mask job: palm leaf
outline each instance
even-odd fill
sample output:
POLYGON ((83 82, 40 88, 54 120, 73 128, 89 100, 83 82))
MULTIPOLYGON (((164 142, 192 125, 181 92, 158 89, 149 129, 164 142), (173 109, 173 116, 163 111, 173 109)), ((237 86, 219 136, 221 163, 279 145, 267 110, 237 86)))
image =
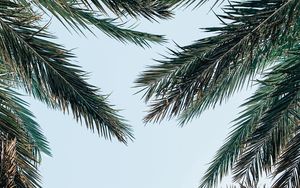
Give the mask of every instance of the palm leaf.
POLYGON ((294 40, 299 34, 299 1, 294 0, 284 1, 279 0, 275 1, 256 1, 235 2, 225 8, 225 14, 219 16, 225 26, 221 27, 207 28, 206 30, 210 32, 220 33, 214 36, 198 40, 194 44, 187 46, 181 48, 180 52, 172 51, 173 56, 164 61, 159 61, 160 64, 152 66, 139 77, 136 82, 138 87, 143 87, 145 100, 150 103, 150 109, 148 115, 143 119, 147 122, 152 121, 156 122, 161 120, 165 117, 171 117, 181 115, 181 123, 183 124, 192 118, 198 115, 204 110, 210 107, 214 107, 216 103, 221 103, 252 80, 259 73, 269 66, 269 62, 279 56, 287 49, 293 46, 294 40), (225 20, 231 20, 231 23, 226 23, 225 20))
POLYGON ((110 139, 113 135, 126 144, 128 138, 132 139, 131 129, 116 112, 106 101, 106 96, 100 95, 97 88, 88 84, 85 80, 85 73, 69 62, 73 55, 61 46, 49 41, 53 38, 50 34, 46 32, 44 27, 33 25, 36 18, 31 11, 27 11, 26 7, 15 4, 6 5, 7 1, 3 1, 0 11, 0 30, 1 34, 0 43, 1 55, 3 62, 13 69, 18 76, 27 92, 38 89, 40 94, 45 93, 45 98, 49 96, 58 104, 61 110, 65 112, 72 111, 75 118, 79 121, 84 120, 88 129, 95 130, 101 135, 110 139))
MULTIPOLYGON (((249 170, 255 166, 261 166, 261 169, 268 172, 269 167, 275 163, 286 144, 292 137, 295 129, 298 125, 299 118, 300 82, 300 58, 299 47, 292 50, 286 59, 284 59, 284 63, 281 63, 275 67, 268 77, 263 83, 267 87, 271 87, 271 91, 265 94, 265 98, 272 98, 272 102, 268 108, 261 116, 258 126, 247 141, 246 143, 246 147, 234 168, 235 174, 235 179, 239 180, 249 174, 249 170)), ((252 174, 256 174, 255 170, 252 174)))
POLYGON ((203 188, 206 187, 215 187, 222 178, 225 177, 233 166, 237 158, 240 154, 242 149, 245 142, 253 132, 255 128, 255 126, 258 122, 262 113, 267 109, 271 102, 271 100, 266 100, 264 95, 268 90, 270 88, 259 88, 254 95, 247 100, 242 106, 246 108, 237 119, 234 120, 235 124, 233 125, 234 129, 232 130, 230 134, 227 138, 225 143, 218 151, 201 181, 201 185, 199 187, 203 188))
POLYGON ((102 31, 107 35, 122 42, 131 42, 140 46, 149 46, 149 42, 154 43, 160 43, 166 41, 162 35, 157 35, 141 32, 126 28, 124 28, 125 23, 119 24, 117 21, 117 19, 105 18, 101 12, 94 10, 85 4, 80 1, 37 1, 35 4, 43 9, 46 8, 63 23, 68 25, 72 27, 76 32, 79 31, 84 34, 83 28, 93 33, 90 26, 94 26, 102 31))
MULTIPOLYGON (((297 112, 289 108, 287 113, 283 113, 284 106, 282 102, 287 98, 282 97, 282 93, 290 91, 295 94, 299 88, 299 79, 295 78, 296 75, 300 75, 297 71, 299 71, 297 59, 298 57, 294 55, 294 51, 290 51, 290 53, 286 59, 282 59, 275 67, 273 71, 267 75, 265 75, 266 79, 260 83, 260 86, 253 96, 248 99, 242 106, 246 108, 236 120, 234 120, 235 124, 233 129, 227 139, 225 143, 217 153, 215 157, 202 180, 200 187, 215 187, 222 178, 227 175, 229 171, 233 168, 236 161, 241 161, 237 164, 239 172, 244 176, 236 177, 239 182, 244 181, 248 186, 253 187, 259 179, 258 174, 263 172, 270 172, 272 167, 282 150, 282 149, 290 139, 295 129, 295 120, 291 121, 297 112), (266 127, 275 125, 269 121, 277 120, 275 112, 281 113, 280 120, 269 134, 269 139, 265 138, 262 146, 256 150, 248 150, 249 143, 256 142, 262 138, 263 132, 267 131, 266 127), (246 157, 238 159, 242 155, 246 157)), ((292 100, 292 97, 286 93, 286 97, 292 100)))

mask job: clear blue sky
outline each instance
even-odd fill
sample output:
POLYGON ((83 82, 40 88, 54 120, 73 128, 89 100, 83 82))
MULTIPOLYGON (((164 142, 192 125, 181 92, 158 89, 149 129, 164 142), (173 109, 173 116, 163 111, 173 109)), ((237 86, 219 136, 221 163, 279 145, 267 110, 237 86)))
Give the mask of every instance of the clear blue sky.
POLYGON ((194 40, 207 36, 207 33, 202 32, 199 28, 218 25, 219 21, 215 17, 213 13, 207 11, 211 8, 207 5, 193 11, 189 8, 185 10, 177 10, 174 19, 158 23, 142 22, 137 29, 154 33, 165 34, 170 42, 163 45, 154 45, 149 49, 143 49, 131 44, 125 45, 108 37, 97 31, 97 38, 87 33, 87 37, 70 34, 59 22, 54 22, 50 28, 53 33, 58 36, 58 42, 65 45, 69 49, 75 48, 74 52, 78 57, 74 63, 81 65, 83 69, 90 73, 90 83, 100 87, 104 94, 110 94, 110 102, 123 111, 121 113, 129 122, 133 126, 136 140, 126 146, 114 140, 110 142, 92 133, 75 121, 71 115, 64 115, 60 112, 49 109, 43 104, 30 99, 32 109, 42 127, 49 141, 52 149, 53 157, 44 157, 40 169, 43 176, 43 182, 44 188, 85 188, 90 187, 99 188, 195 188, 199 185, 200 179, 217 150, 223 142, 229 130, 229 122, 235 118, 239 110, 238 106, 249 92, 243 92, 233 98, 225 105, 206 112, 200 117, 182 128, 178 127, 176 121, 164 121, 160 124, 149 124, 145 126, 141 121, 147 108, 141 99, 141 95, 133 95, 137 90, 133 88, 133 83, 139 73, 145 69, 147 65, 151 65, 155 63, 152 59, 159 59, 161 54, 166 54, 166 47, 174 47, 173 40, 180 45, 190 44, 194 40))

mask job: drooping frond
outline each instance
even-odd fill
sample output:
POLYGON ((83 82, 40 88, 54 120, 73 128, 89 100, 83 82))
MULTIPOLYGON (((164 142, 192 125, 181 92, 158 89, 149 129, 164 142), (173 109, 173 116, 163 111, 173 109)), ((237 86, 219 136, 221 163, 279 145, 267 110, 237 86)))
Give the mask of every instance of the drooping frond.
POLYGON ((293 51, 290 51, 288 56, 280 61, 275 67, 272 72, 266 75, 266 79, 260 83, 260 86, 253 96, 249 98, 247 102, 241 106, 246 108, 235 121, 234 128, 225 143, 217 153, 215 157, 202 180, 200 187, 215 187, 222 178, 227 175, 230 170, 234 169, 236 180, 250 187, 255 187, 259 180, 262 173, 270 173, 280 154, 287 143, 291 138, 294 133, 299 112, 299 95, 300 79, 299 64, 300 56, 295 54, 299 48, 293 51), (240 161, 235 166, 236 161, 240 161))
POLYGON ((274 165, 286 144, 292 138, 299 123, 300 105, 299 107, 300 95, 300 58, 299 47, 289 52, 288 56, 280 62, 262 83, 264 87, 268 87, 270 88, 269 92, 265 92, 264 97, 266 99, 270 98, 272 102, 268 107, 261 115, 260 119, 254 131, 245 143, 245 147, 234 168, 235 179, 240 180, 244 178, 248 178, 249 174, 252 176, 256 174, 260 171, 270 172, 270 167, 274 165), (251 170, 255 167, 258 170, 251 170))
POLYGON ((216 187, 223 177, 225 177, 233 166, 235 161, 240 154, 243 147, 244 143, 249 137, 255 128, 255 127, 259 121, 261 114, 267 109, 270 104, 270 100, 265 98, 264 94, 268 91, 267 88, 261 88, 257 90, 254 96, 248 99, 248 101, 241 106, 247 109, 243 111, 239 117, 235 120, 234 128, 226 140, 225 144, 219 149, 216 155, 210 165, 203 178, 201 183, 200 188, 211 187, 216 187))
POLYGON ((116 137, 120 141, 126 143, 128 139, 132 139, 132 134, 130 128, 117 113, 107 102, 105 96, 100 95, 97 88, 88 84, 86 81, 85 72, 81 71, 78 66, 71 64, 70 60, 73 56, 70 52, 66 50, 61 46, 51 41, 53 36, 46 32, 46 28, 38 26, 35 22, 38 17, 22 5, 16 4, 9 1, 0 1, 0 30, 1 34, 0 41, 1 58, 6 65, 10 67, 20 80, 27 92, 39 95, 40 100, 51 96, 51 102, 58 106, 62 111, 67 112, 72 111, 75 118, 79 121, 84 120, 88 128, 92 130, 96 130, 98 133, 106 138, 116 137))
POLYGON ((36 1, 36 5, 44 9, 45 8, 51 12, 55 16, 63 23, 68 25, 74 29, 77 33, 79 31, 84 34, 83 28, 92 32, 91 27, 94 26, 102 31, 109 36, 118 40, 122 42, 131 42, 138 45, 143 46, 149 46, 149 42, 154 43, 159 43, 164 42, 165 38, 161 35, 156 35, 137 31, 124 27, 124 23, 119 24, 117 19, 110 18, 106 18, 101 12, 92 8, 88 5, 80 1, 36 1))
MULTIPOLYGON (((95 0, 91 1, 80 0, 72 1, 67 0, 59 1, 35 0, 33 3, 43 10, 48 10, 64 24, 71 26, 76 32, 80 30, 83 34, 82 28, 92 31, 89 26, 95 26, 109 36, 124 42, 132 42, 141 46, 149 46, 149 42, 160 43, 165 41, 164 36, 151 34, 130 29, 124 27, 124 22, 122 21, 118 24, 118 18, 128 16, 136 18, 141 16, 151 21, 157 19, 166 19, 172 17, 172 8, 181 5, 188 6, 195 3, 198 5, 202 4, 208 0, 162 0, 164 1, 152 0, 143 1, 137 0, 103 0, 99 1, 95 0), (117 18, 114 19, 105 17, 108 15, 107 10, 110 10, 117 18)), ((33 1, 21 0, 25 4, 31 3, 33 1)), ((215 2, 219 2, 219 0, 215 2)))
POLYGON ((223 21, 224 26, 220 27, 207 28, 206 31, 217 33, 214 36, 198 40, 194 44, 180 48, 180 52, 172 51, 173 56, 164 61, 159 61, 158 65, 152 66, 139 77, 136 82, 138 87, 143 87, 145 100, 150 103, 150 109, 148 115, 143 119, 147 122, 152 121, 156 122, 161 120, 165 117, 181 116, 181 124, 185 123, 209 107, 214 107, 216 103, 221 103, 249 82, 263 70, 269 66, 269 62, 279 56, 287 49, 293 46, 300 33, 299 27, 300 3, 298 0, 272 0, 268 1, 256 0, 248 0, 250 1, 234 2, 224 9, 225 14, 217 16, 223 21), (225 20, 230 20, 230 23, 226 23, 225 20))

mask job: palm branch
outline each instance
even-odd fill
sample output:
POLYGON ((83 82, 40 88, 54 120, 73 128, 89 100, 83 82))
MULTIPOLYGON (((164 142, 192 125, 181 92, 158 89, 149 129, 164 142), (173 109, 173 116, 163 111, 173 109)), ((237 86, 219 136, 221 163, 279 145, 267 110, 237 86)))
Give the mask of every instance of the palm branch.
POLYGON ((298 107, 291 104, 299 102, 299 69, 298 65, 299 55, 295 56, 294 52, 288 52, 292 54, 286 59, 281 59, 282 62, 274 68, 272 72, 267 75, 265 80, 259 81, 260 86, 253 96, 248 99, 242 106, 246 108, 242 113, 235 121, 234 129, 232 130, 225 143, 219 150, 202 180, 201 187, 210 187, 217 185, 218 179, 222 179, 228 173, 230 169, 234 170, 236 180, 242 181, 246 181, 247 185, 254 188, 259 179, 259 174, 265 173, 269 174, 272 170, 283 149, 294 133, 299 111, 298 107))
MULTIPOLYGON (((123 42, 131 42, 141 46, 149 46, 149 42, 160 43, 166 41, 162 35, 158 35, 141 32, 125 27, 127 21, 121 21, 124 19, 119 19, 120 17, 128 15, 133 18, 144 17, 152 21, 158 18, 165 19, 172 17, 171 7, 174 5, 171 3, 152 0, 150 1, 138 1, 134 0, 126 1, 110 0, 96 1, 90 1, 92 2, 82 0, 72 1, 69 0, 59 1, 38 0, 32 2, 43 11, 49 14, 49 12, 61 21, 67 28, 71 27, 76 32, 84 33, 83 29, 86 29, 93 33, 91 26, 94 26, 102 31, 109 36, 123 42), (115 17, 115 18, 108 17, 108 10, 110 10, 115 17)), ((31 3, 31 1, 22 0, 23 5, 27 5, 31 3)))
MULTIPOLYGON (((232 2, 224 8, 224 14, 218 16, 224 26, 205 29, 216 34, 213 36, 198 40, 194 44, 182 47, 179 51, 171 50, 171 56, 146 70, 137 80, 137 86, 142 88, 144 98, 146 102, 150 103, 150 110, 144 121, 148 122, 152 121, 157 122, 167 117, 179 116, 180 124, 182 125, 199 115, 206 109, 223 102, 246 85, 253 85, 258 82, 252 81, 262 75, 265 79, 259 82, 260 87, 252 97, 242 106, 246 108, 235 121, 234 128, 224 144, 219 150, 202 180, 200 187, 216 187, 219 181, 232 170, 236 181, 244 184, 248 187, 256 187, 263 173, 270 175, 280 157, 286 168, 289 164, 281 154, 285 147, 288 151, 292 150, 288 143, 295 144, 292 138, 296 133, 294 128, 298 125, 299 103, 299 69, 297 62, 300 56, 295 52, 299 51, 299 47, 295 47, 299 42, 300 37, 299 26, 300 2, 296 0, 249 0, 238 2, 232 2)), ((298 165, 291 164, 290 169, 274 186, 283 185, 290 187, 298 186, 296 177, 298 165)), ((275 176, 285 172, 282 167, 275 176)))
MULTIPOLYGON (((78 1, 37 1, 35 5, 39 6, 42 10, 46 11, 45 8, 49 11, 63 23, 66 27, 69 26, 75 30, 73 31, 84 33, 83 29, 86 29, 93 33, 90 26, 94 26, 102 31, 109 36, 118 40, 122 42, 131 42, 141 46, 149 46, 149 42, 156 43, 160 43, 166 41, 162 35, 156 35, 137 31, 124 27, 125 23, 118 23, 118 19, 116 18, 105 17, 101 11, 92 9, 89 4, 87 6, 84 2, 78 1)), ((150 12, 149 15, 156 14, 150 12)))
MULTIPOLYGON (((300 59, 299 46, 289 51, 287 57, 282 60, 282 62, 275 66, 271 73, 268 74, 266 79, 261 83, 263 88, 267 88, 267 91, 263 94, 263 98, 257 102, 262 102, 267 99, 271 101, 267 108, 260 114, 259 121, 255 124, 253 124, 254 130, 246 140, 244 140, 244 146, 241 151, 241 153, 233 169, 235 174, 235 179, 240 180, 244 178, 248 179, 263 171, 268 173, 272 172, 271 167, 275 167, 278 175, 279 171, 276 164, 278 160, 292 154, 291 152, 282 154, 287 148, 292 149, 294 146, 294 141, 298 131, 300 107, 299 104, 300 98, 300 59)), ((288 178, 285 179, 285 185, 279 187, 299 187, 287 183, 289 178, 293 179, 295 175, 291 174, 288 178)), ((297 164, 297 159, 295 163, 290 162, 288 168, 293 168, 297 164)), ((251 182, 257 182, 259 178, 255 179, 251 182)), ((280 164, 288 161, 281 160, 280 164)), ((282 167, 280 167, 282 173, 283 172, 282 167)), ((298 181, 295 185, 299 185, 298 181)))
POLYGON ((124 123, 122 119, 111 106, 107 104, 105 96, 100 95, 97 88, 88 84, 85 80, 85 73, 78 68, 80 67, 71 64, 69 59, 73 57, 71 53, 58 44, 48 41, 53 37, 45 31, 45 28, 33 24, 35 20, 36 16, 27 11, 26 7, 15 4, 10 4, 0 11, 4 13, 0 20, 1 31, 3 34, 0 40, 1 51, 1 55, 4 63, 14 71, 23 86, 29 94, 33 90, 39 90, 38 94, 46 96, 39 97, 55 103, 62 111, 67 112, 71 110, 75 118, 79 121, 84 120, 89 129, 96 130, 101 135, 107 138, 114 136, 119 140, 126 143, 127 138, 131 139, 132 135, 130 127, 124 123))
POLYGON ((209 107, 214 107, 217 103, 221 103, 252 80, 256 76, 266 68, 270 66, 268 60, 280 56, 283 52, 294 44, 293 38, 297 38, 299 29, 299 1, 294 1, 254 1, 236 2, 229 5, 224 8, 225 14, 217 16, 223 21, 224 26, 220 27, 206 28, 208 32, 218 33, 217 35, 199 40, 193 44, 185 47, 180 47, 180 51, 171 50, 172 56, 164 60, 158 61, 159 65, 154 65, 140 75, 136 82, 138 87, 143 87, 145 101, 150 103, 150 109, 148 115, 143 119, 147 122, 153 121, 156 122, 161 120, 165 117, 181 116, 181 124, 185 123, 209 107), (232 20, 226 24, 225 20, 232 20))

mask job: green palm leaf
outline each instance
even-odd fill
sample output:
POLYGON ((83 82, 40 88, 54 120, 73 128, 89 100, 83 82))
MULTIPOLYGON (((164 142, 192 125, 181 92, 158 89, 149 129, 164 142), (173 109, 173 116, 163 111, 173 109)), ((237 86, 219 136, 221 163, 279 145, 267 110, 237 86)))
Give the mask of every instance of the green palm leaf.
POLYGON ((255 187, 262 173, 270 173, 283 149, 292 137, 293 137, 299 116, 299 90, 299 78, 300 74, 299 70, 299 53, 297 48, 289 52, 290 53, 285 59, 281 59, 280 63, 274 67, 272 72, 265 76, 265 80, 260 82, 260 87, 250 99, 242 106, 247 108, 242 113, 235 121, 234 128, 225 143, 217 153, 205 175, 202 180, 200 187, 213 187, 217 185, 219 180, 226 176, 232 168, 235 174, 235 179, 240 182, 243 182, 250 187, 255 187))
MULTIPOLYGON (((268 78, 262 83, 267 87, 271 87, 270 91, 265 93, 265 98, 271 98, 272 102, 266 110, 262 113, 257 127, 246 142, 246 146, 234 168, 235 174, 235 179, 239 180, 249 174, 249 170, 255 166, 259 166, 267 172, 271 165, 274 165, 286 144, 293 136, 295 130, 298 125, 300 109, 299 107, 300 93, 300 58, 299 47, 292 50, 287 58, 283 60, 285 62, 277 65, 271 73, 269 73, 268 78)), ((255 170, 253 174, 254 174, 258 171, 255 170)))
POLYGON ((7 6, 5 9, 0 10, 3 14, 0 18, 1 33, 0 44, 1 55, 4 62, 15 71, 27 91, 30 92, 34 89, 38 88, 40 94, 45 93, 45 98, 50 96, 55 103, 65 112, 71 110, 75 118, 80 121, 84 120, 88 128, 93 130, 97 130, 98 133, 106 138, 116 137, 121 141, 126 143, 128 138, 132 140, 132 135, 130 127, 124 123, 122 119, 111 106, 107 104, 105 96, 100 95, 97 88, 86 83, 85 73, 69 62, 73 55, 61 46, 48 40, 53 37, 43 29, 46 29, 32 24, 36 19, 25 7, 15 4, 7 6))
POLYGON ((222 178, 228 174, 230 170, 233 166, 237 158, 240 154, 245 142, 253 132, 256 126, 260 119, 261 114, 267 109, 271 102, 271 100, 265 98, 265 94, 268 88, 259 88, 256 92, 253 97, 249 98, 247 102, 242 105, 242 107, 247 107, 235 121, 234 128, 230 134, 227 138, 225 144, 218 150, 216 155, 211 163, 202 180, 200 187, 215 187, 222 178))
POLYGON ((109 36, 118 40, 122 42, 131 42, 138 45, 143 46, 149 46, 149 42, 154 43, 160 43, 166 41, 162 35, 157 35, 141 32, 126 28, 124 28, 125 23, 119 24, 117 21, 117 19, 105 18, 103 14, 105 14, 91 8, 87 5, 80 1, 38 1, 36 5, 44 9, 44 7, 48 10, 62 22, 67 24, 73 28, 75 32, 79 31, 84 34, 84 31, 81 29, 86 29, 93 33, 93 32, 89 27, 94 26, 102 31, 109 36))
POLYGON ((250 0, 241 2, 233 2, 224 8, 225 15, 218 15, 224 26, 205 29, 217 35, 198 40, 190 46, 180 47, 180 51, 171 50, 171 56, 157 65, 151 66, 137 80, 137 86, 143 88, 145 101, 150 103, 150 110, 144 121, 148 122, 152 121, 157 122, 167 117, 179 116, 181 126, 207 109, 223 102, 246 85, 255 84, 253 80, 262 74, 266 80, 260 82, 260 87, 256 92, 243 106, 247 108, 235 121, 234 128, 227 139, 225 144, 219 150, 202 180, 200 187, 215 187, 230 170, 234 172, 235 180, 249 187, 256 187, 263 173, 270 173, 282 150, 294 135, 296 114, 300 114, 297 108, 298 98, 298 90, 299 74, 290 71, 299 69, 296 64, 297 57, 292 54, 299 49, 289 50, 299 43, 300 35, 300 2, 295 0, 275 0, 269 1, 250 0), (273 68, 268 70, 273 64, 277 65, 273 68), (272 73, 265 73, 272 69, 272 73))
POLYGON ((258 74, 268 66, 270 61, 280 55, 294 44, 294 40, 299 34, 299 1, 294 0, 286 1, 276 1, 255 1, 235 2, 225 8, 225 14, 218 17, 223 20, 225 26, 221 27, 207 28, 206 30, 210 32, 220 33, 214 36, 198 40, 194 44, 187 46, 181 48, 180 52, 172 51, 173 56, 164 61, 159 61, 160 64, 152 66, 141 75, 137 80, 137 86, 142 87, 145 92, 144 97, 146 101, 150 103, 150 109, 148 114, 145 118, 145 122, 154 121, 159 121, 166 117, 170 117, 181 115, 181 124, 185 123, 209 107, 214 107, 216 103, 221 103, 253 79, 258 74), (224 19, 231 20, 231 23, 226 23, 224 19))

